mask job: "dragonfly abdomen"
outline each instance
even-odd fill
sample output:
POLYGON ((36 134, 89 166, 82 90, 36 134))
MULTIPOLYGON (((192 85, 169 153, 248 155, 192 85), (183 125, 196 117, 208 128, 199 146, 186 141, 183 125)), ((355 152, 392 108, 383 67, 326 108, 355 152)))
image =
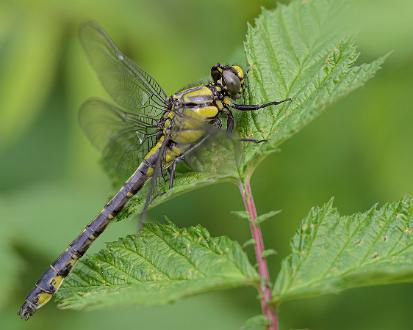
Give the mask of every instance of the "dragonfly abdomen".
POLYGON ((159 151, 158 147, 148 159, 143 161, 135 172, 125 183, 121 189, 105 206, 95 219, 88 224, 76 239, 73 240, 65 251, 50 265, 48 269, 36 283, 35 288, 29 293, 19 311, 19 315, 26 320, 32 316, 37 310, 48 302, 59 288, 63 281, 71 271, 76 263, 84 254, 93 242, 105 229, 111 221, 122 209, 129 199, 139 191, 150 176, 154 165, 153 160, 159 151))

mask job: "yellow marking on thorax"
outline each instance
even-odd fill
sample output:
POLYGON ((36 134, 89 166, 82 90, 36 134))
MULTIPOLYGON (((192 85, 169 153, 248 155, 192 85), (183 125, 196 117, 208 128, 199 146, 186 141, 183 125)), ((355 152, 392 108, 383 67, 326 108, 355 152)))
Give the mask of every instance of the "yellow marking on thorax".
POLYGON ((205 106, 193 107, 195 108, 189 107, 185 108, 183 113, 184 117, 179 127, 183 130, 190 129, 198 129, 204 127, 205 123, 208 119, 215 118, 219 114, 219 110, 217 106, 212 105, 210 106, 205 106))
POLYGON ((197 113, 197 109, 185 108, 183 114, 183 118, 179 123, 179 128, 181 129, 196 128, 201 127, 204 125, 205 117, 203 117, 198 111, 197 113))
POLYGON ((172 138, 176 143, 181 144, 190 144, 194 143, 204 136, 205 136, 206 133, 204 129, 199 128, 197 129, 193 129, 183 130, 176 133, 172 135, 172 138))
POLYGON ((224 107, 222 102, 219 100, 218 100, 215 102, 217 107, 218 107, 219 110, 223 110, 224 107))
POLYGON ((182 154, 182 152, 180 148, 176 146, 173 146, 172 149, 167 148, 165 156, 165 161, 168 163, 174 160, 174 159, 182 154))
POLYGON ((194 112, 198 114, 205 119, 212 118, 216 117, 219 111, 217 107, 215 106, 205 106, 194 109, 188 110, 188 112, 190 111, 194 112))
POLYGON ((225 96, 223 100, 223 104, 229 106, 232 104, 232 99, 230 98, 231 97, 225 96))
POLYGON ((189 92, 184 93, 183 97, 185 103, 189 103, 191 102, 191 98, 199 96, 213 96, 213 94, 211 90, 206 86, 204 86, 202 87, 189 92))

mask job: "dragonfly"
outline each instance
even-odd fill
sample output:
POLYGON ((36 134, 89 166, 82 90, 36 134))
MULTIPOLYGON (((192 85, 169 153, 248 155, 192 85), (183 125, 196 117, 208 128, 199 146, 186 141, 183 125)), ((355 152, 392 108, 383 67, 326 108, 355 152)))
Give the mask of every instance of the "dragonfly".
MULTIPOLYGON (((51 299, 77 262, 129 201, 149 181, 153 182, 144 207, 144 211, 151 201, 151 192, 158 176, 167 173, 169 180, 169 188, 173 188, 177 165, 200 147, 213 135, 211 128, 222 130, 222 118, 226 117, 226 135, 233 132, 235 123, 232 110, 245 111, 253 111, 276 105, 291 100, 274 101, 262 104, 239 104, 234 101, 240 98, 245 87, 244 70, 238 65, 227 65, 217 64, 211 67, 211 82, 183 89, 169 97, 162 87, 146 72, 121 52, 106 32, 95 22, 87 22, 80 29, 80 40, 89 61, 102 84, 116 105, 97 98, 88 99, 80 108, 79 115, 80 124, 88 137, 95 146, 102 150, 104 160, 108 160, 108 169, 121 178, 129 176, 120 189, 98 214, 69 245, 51 265, 36 283, 34 288, 27 296, 18 313, 24 320, 28 320, 36 311, 51 299)), ((248 142, 262 142, 252 139, 239 139, 248 142)))

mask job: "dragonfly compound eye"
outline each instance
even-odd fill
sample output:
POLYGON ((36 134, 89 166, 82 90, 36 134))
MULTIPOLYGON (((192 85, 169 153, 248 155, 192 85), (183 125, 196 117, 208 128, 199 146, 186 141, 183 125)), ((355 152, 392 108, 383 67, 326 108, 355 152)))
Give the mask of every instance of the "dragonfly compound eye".
POLYGON ((231 96, 235 96, 241 92, 241 82, 239 78, 233 71, 229 70, 225 70, 223 73, 223 82, 228 92, 231 96))

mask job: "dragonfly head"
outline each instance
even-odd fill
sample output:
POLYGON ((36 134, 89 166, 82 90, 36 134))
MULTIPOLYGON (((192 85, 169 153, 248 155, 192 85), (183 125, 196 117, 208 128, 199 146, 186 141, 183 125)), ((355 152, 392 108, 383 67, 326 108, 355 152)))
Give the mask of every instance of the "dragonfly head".
POLYGON ((227 65, 215 64, 211 69, 211 75, 213 80, 216 85, 220 85, 224 90, 232 99, 236 99, 240 97, 242 90, 244 86, 244 71, 240 66, 236 65, 231 66, 227 65))

